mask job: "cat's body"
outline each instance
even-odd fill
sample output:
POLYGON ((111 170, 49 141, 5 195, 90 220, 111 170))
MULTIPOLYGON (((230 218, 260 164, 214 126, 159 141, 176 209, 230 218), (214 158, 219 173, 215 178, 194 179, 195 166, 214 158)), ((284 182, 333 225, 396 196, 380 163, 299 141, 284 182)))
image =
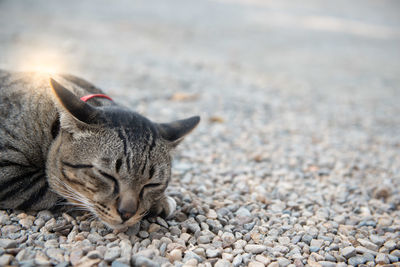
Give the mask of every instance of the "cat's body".
POLYGON ((118 228, 131 225, 153 209, 157 213, 166 209, 171 200, 163 194, 170 178, 170 150, 189 132, 198 124, 198 117, 167 124, 155 124, 138 114, 119 106, 109 99, 96 97, 84 102, 78 98, 91 94, 102 94, 101 90, 81 79, 70 75, 54 75, 51 84, 49 75, 30 73, 12 73, 0 70, 0 209, 45 209, 53 207, 58 201, 65 198, 75 204, 91 211, 111 227, 118 228))

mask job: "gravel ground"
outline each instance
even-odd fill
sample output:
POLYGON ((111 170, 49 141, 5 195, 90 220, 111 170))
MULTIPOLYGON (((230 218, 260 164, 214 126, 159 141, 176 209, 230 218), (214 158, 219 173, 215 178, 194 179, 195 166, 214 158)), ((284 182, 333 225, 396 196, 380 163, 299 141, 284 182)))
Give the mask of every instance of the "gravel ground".
POLYGON ((114 98, 159 122, 196 114, 202 115, 202 123, 177 150, 173 170, 173 181, 168 190, 179 206, 172 219, 153 218, 145 221, 123 233, 115 233, 86 214, 12 211, 0 211, 0 265, 41 266, 195 266, 348 266, 400 265, 400 88, 400 7, 397 1, 256 1, 225 0, 217 1, 176 0, 169 1, 98 1, 0 1, 0 69, 41 69, 50 67, 84 77, 103 88, 114 98))

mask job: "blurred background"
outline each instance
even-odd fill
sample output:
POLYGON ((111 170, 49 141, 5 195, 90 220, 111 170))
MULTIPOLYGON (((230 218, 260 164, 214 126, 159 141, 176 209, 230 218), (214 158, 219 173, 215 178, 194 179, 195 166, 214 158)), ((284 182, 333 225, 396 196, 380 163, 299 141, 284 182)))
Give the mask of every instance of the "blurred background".
MULTIPOLYGON (((276 148, 266 146, 269 140, 298 132, 298 146, 307 146, 313 140, 321 140, 330 135, 337 137, 337 141, 328 140, 347 149, 357 140, 361 142, 377 136, 389 137, 391 145, 399 143, 399 131, 400 40, 400 2, 388 0, 291 1, 247 0, 197 0, 111 1, 99 0, 47 1, 41 0, 27 1, 0 0, 0 68, 14 70, 34 70, 72 73, 93 82, 119 101, 143 113, 156 121, 164 121, 194 114, 201 114, 204 121, 195 135, 205 138, 205 143, 218 142, 222 151, 224 141, 249 153, 262 146, 264 150, 272 151, 276 148)), ((292 134, 290 142, 297 142, 292 134)), ((211 159, 213 153, 207 152, 211 159)))

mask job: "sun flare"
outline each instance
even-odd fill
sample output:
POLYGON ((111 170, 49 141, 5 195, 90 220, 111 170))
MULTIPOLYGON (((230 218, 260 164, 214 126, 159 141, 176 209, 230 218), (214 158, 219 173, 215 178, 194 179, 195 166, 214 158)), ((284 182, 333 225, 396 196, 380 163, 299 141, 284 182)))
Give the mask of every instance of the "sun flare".
POLYGON ((26 71, 30 71, 41 72, 49 74, 53 74, 63 72, 65 69, 66 63, 65 65, 65 60, 60 53, 58 53, 51 51, 36 51, 31 54, 25 55, 23 60, 20 63, 19 69, 26 71))

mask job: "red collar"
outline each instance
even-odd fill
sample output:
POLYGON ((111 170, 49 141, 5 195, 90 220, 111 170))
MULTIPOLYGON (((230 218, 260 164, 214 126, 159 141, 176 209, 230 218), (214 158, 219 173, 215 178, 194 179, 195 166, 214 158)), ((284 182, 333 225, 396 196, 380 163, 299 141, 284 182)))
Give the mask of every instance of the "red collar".
POLYGON ((82 101, 87 102, 89 99, 97 97, 109 99, 109 100, 113 101, 109 96, 102 94, 89 94, 91 95, 87 95, 80 98, 82 101))

